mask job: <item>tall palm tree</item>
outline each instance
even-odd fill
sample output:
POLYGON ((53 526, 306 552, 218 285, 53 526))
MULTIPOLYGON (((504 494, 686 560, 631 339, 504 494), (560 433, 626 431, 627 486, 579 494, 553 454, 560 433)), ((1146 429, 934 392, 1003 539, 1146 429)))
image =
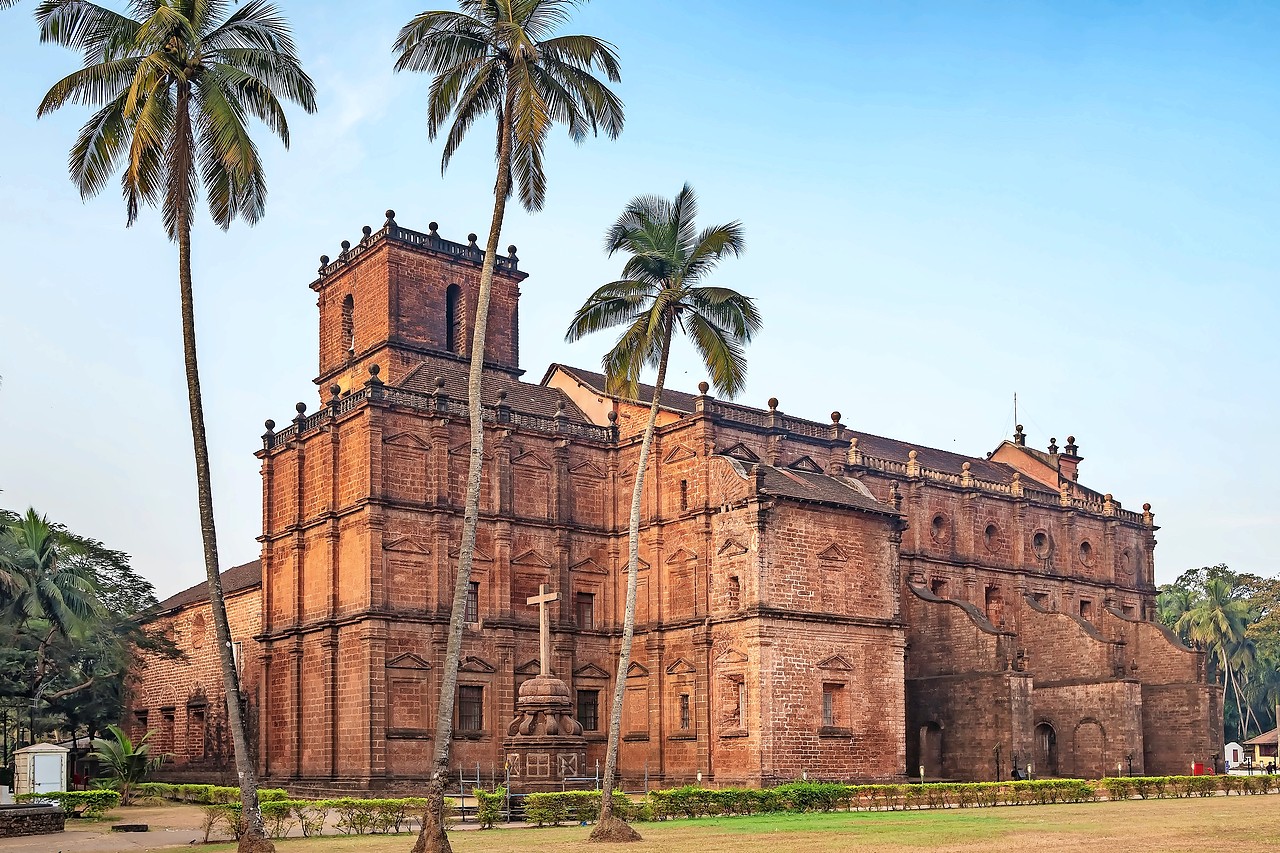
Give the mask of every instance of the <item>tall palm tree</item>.
POLYGON ((689 336, 718 392, 732 398, 744 388, 746 370, 744 348, 762 324, 753 300, 730 289, 701 284, 724 256, 741 254, 745 245, 739 221, 696 230, 697 199, 687 183, 672 201, 653 195, 635 197, 607 233, 604 246, 610 256, 620 251, 630 254, 619 280, 600 286, 576 313, 565 337, 571 342, 606 328, 625 327, 615 346, 602 359, 610 393, 636 400, 642 371, 648 367, 658 370, 638 459, 629 518, 626 609, 608 735, 601 818, 591 836, 603 839, 622 831, 612 813, 622 707, 635 623, 639 527, 644 479, 665 380, 673 334, 678 330, 689 336))
POLYGON ((143 204, 160 206, 167 236, 178 245, 181 323, 203 549, 246 825, 239 850, 274 850, 265 836, 257 800, 257 780, 244 729, 239 687, 221 585, 207 445, 197 359, 191 265, 191 229, 201 183, 212 218, 225 230, 237 216, 252 225, 263 215, 267 189, 261 161, 247 122, 256 117, 287 146, 290 134, 281 98, 315 111, 315 86, 301 66, 287 21, 275 6, 263 0, 251 0, 233 11, 227 0, 132 0, 128 16, 82 0, 45 0, 36 11, 43 39, 83 52, 85 67, 54 84, 39 107, 41 117, 71 102, 98 108, 79 134, 69 156, 70 177, 85 198, 97 194, 120 166, 128 226, 134 223, 143 204))
POLYGON ((1234 590, 1230 581, 1224 578, 1210 578, 1177 623, 1175 630, 1184 631, 1186 636, 1206 650, 1223 679, 1222 701, 1225 709, 1228 687, 1235 695, 1240 728, 1244 729, 1244 717, 1237 674, 1241 667, 1252 665, 1251 642, 1247 643, 1246 630, 1253 616, 1247 602, 1234 597, 1234 590))
POLYGON ((415 850, 450 851, 444 827, 444 789, 450 756, 457 673, 478 519, 484 435, 481 392, 490 294, 506 204, 515 185, 524 208, 539 211, 545 201, 544 146, 553 123, 564 123, 575 142, 601 131, 611 138, 619 136, 624 122, 622 103, 595 74, 602 73, 611 83, 621 80, 615 47, 590 35, 554 36, 554 32, 566 21, 577 0, 459 0, 459 11, 428 11, 415 16, 401 31, 394 47, 397 69, 433 74, 428 103, 428 134, 432 140, 448 126, 442 158, 442 173, 477 118, 493 113, 497 124, 495 201, 482 266, 470 345, 469 396, 470 448, 466 496, 445 663, 442 672, 428 810, 415 850))

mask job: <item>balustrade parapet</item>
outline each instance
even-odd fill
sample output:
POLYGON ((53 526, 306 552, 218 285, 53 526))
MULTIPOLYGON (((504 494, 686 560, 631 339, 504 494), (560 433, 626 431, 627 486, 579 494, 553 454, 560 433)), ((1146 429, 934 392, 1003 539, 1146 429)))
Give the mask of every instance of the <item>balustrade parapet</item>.
MULTIPOLYGON (((322 280, 337 272, 384 241, 394 242, 442 254, 458 260, 479 265, 484 264, 485 250, 477 245, 477 234, 469 234, 467 244, 453 241, 439 236, 437 223, 429 222, 429 231, 425 233, 402 227, 394 219, 395 212, 389 209, 386 213, 387 219, 381 229, 375 231, 369 226, 364 226, 362 238, 355 244, 345 240, 341 244, 341 251, 336 258, 331 259, 328 255, 321 255, 318 276, 322 280)), ((498 255, 495 259, 495 268, 497 272, 523 279, 528 275, 519 270, 519 261, 515 245, 508 247, 508 255, 498 255)))
MULTIPOLYGON (((450 398, 443 394, 435 394, 379 385, 372 385, 356 391, 311 415, 297 418, 287 427, 276 432, 272 421, 263 437, 263 449, 270 450, 279 447, 335 417, 350 412, 366 401, 457 417, 468 417, 469 411, 466 402, 450 398)), ((571 421, 560 411, 554 417, 516 411, 504 404, 483 407, 484 423, 499 424, 541 433, 559 435, 603 443, 616 443, 617 426, 605 427, 571 421)))

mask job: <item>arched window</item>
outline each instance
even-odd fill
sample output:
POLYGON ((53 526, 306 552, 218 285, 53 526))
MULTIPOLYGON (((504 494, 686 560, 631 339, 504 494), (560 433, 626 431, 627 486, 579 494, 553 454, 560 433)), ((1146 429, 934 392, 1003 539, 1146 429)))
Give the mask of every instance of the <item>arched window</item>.
POLYGON ((465 337, 463 322, 463 310, 461 289, 457 284, 449 286, 446 292, 446 350, 452 353, 462 354, 463 344, 465 337))
POLYGON ((342 304, 342 341, 348 351, 353 353, 355 349, 354 342, 354 300, 352 295, 349 294, 344 297, 342 304))

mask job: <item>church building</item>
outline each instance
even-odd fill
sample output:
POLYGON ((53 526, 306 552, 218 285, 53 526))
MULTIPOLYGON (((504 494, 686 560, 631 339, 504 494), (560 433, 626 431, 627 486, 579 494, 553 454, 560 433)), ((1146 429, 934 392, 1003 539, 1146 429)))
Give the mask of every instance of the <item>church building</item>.
MULTIPOLYGON (((1080 483, 1081 451, 1073 437, 1035 450, 1021 428, 989 454, 970 457, 860 432, 835 412, 821 421, 715 399, 702 382, 696 390, 665 390, 643 501, 636 636, 624 703, 620 767, 627 788, 692 782, 759 785, 791 780, 997 779, 1030 772, 1038 777, 1179 773, 1221 755, 1220 708, 1201 653, 1187 648, 1154 620, 1154 517, 1080 483)), ((260 580, 241 589, 234 627, 263 783, 305 793, 419 790, 427 777, 462 517, 468 448, 466 380, 482 248, 400 226, 390 210, 385 224, 322 263, 314 283, 319 309, 318 408, 299 403, 291 423, 268 423, 259 452, 263 490, 260 580)), ((480 524, 468 605, 455 719, 454 766, 528 790, 594 774, 603 757, 625 598, 628 510, 651 387, 635 401, 610 395, 599 372, 554 363, 533 383, 519 364, 521 270, 514 246, 496 264, 485 357, 485 450, 480 524), (561 750, 553 755, 522 739, 539 725, 523 699, 559 703, 561 750), (549 637, 545 677, 540 674, 540 609, 549 637)), ((214 644, 195 635, 208 599, 196 587, 168 601, 164 613, 189 660, 148 664, 134 692, 131 721, 138 730, 169 719, 173 776, 198 777, 210 754, 210 700, 221 694, 215 668, 196 665, 214 644), (202 696, 198 729, 183 719, 194 695, 202 696), (204 743, 177 743, 194 730, 204 743)))

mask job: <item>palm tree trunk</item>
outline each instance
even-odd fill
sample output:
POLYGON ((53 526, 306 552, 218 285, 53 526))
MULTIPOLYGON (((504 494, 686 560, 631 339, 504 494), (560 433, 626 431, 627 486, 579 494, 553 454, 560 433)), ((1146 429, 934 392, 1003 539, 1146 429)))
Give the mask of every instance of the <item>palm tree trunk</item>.
POLYGON ((413 848, 414 853, 452 853, 445 826, 444 793, 448 775, 453 729, 457 681, 466 608, 478 524, 484 437, 482 387, 489 304, 501 230, 511 186, 511 135, 508 121, 511 114, 511 97, 500 118, 498 168, 491 225, 482 264, 471 344, 468 384, 468 409, 470 432, 469 466, 458 566, 451 609, 450 628, 440 686, 435 737, 435 752, 428 794, 428 805, 419 836, 413 848))
POLYGON ((599 825, 603 826, 613 815, 613 793, 615 784, 620 737, 621 718, 635 625, 638 564, 638 543, 643 492, 647 462, 651 449, 668 363, 673 323, 668 316, 662 347, 661 356, 648 419, 642 441, 635 478, 629 519, 628 544, 627 589, 623 631, 615 680, 615 689, 611 708, 602 793, 602 803, 599 825))
MULTIPOLYGON (((178 242, 180 270, 181 316, 185 367, 196 470, 199 514, 211 609, 217 641, 228 721, 232 736, 241 796, 243 831, 237 849, 246 853, 266 853, 276 848, 266 836, 258 801, 256 769, 248 747, 242 712, 241 695, 220 574, 207 443, 197 359, 191 267, 190 222, 186 221, 179 226, 178 242)), ((179 97, 178 120, 186 118, 185 98, 179 97)))

